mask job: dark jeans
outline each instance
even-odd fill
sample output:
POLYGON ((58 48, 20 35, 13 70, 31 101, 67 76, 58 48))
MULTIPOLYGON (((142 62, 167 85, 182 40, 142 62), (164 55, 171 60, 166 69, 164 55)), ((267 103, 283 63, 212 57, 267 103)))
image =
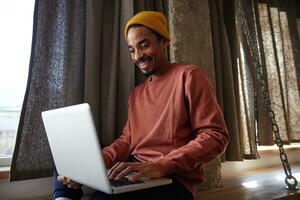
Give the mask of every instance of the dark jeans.
MULTIPOLYGON (((177 200, 194 200, 193 196, 188 190, 175 180, 173 179, 172 184, 141 190, 119 194, 110 195, 99 191, 96 191, 90 198, 90 200, 164 200, 168 199, 177 200)), ((66 197, 71 198, 75 200, 79 200, 82 197, 83 193, 81 189, 71 189, 66 186, 62 183, 56 180, 58 175, 56 169, 54 172, 54 177, 53 181, 54 185, 53 195, 53 199, 60 197, 66 197)), ((134 162, 138 161, 131 156, 127 161, 134 162)))
MULTIPOLYGON (((165 200, 169 199, 176 200, 194 200, 193 195, 174 179, 172 184, 141 190, 130 192, 119 194, 110 195, 99 191, 96 191, 90 198, 90 200, 165 200)), ((75 200, 80 200, 83 195, 82 189, 71 189, 66 186, 57 180, 57 173, 55 169, 53 180, 54 185, 53 195, 53 199, 60 197, 66 197, 71 198, 75 200)))
POLYGON ((81 189, 71 189, 69 188, 61 182, 57 181, 57 178, 58 174, 55 168, 53 178, 53 199, 55 199, 59 197, 67 197, 76 200, 80 200, 83 195, 83 193, 81 189))
POLYGON ((167 199, 176 200, 192 200, 194 199, 192 194, 176 181, 173 180, 173 183, 168 185, 151 188, 147 189, 130 192, 119 194, 110 195, 99 191, 95 192, 91 197, 90 200, 169 200, 167 199))

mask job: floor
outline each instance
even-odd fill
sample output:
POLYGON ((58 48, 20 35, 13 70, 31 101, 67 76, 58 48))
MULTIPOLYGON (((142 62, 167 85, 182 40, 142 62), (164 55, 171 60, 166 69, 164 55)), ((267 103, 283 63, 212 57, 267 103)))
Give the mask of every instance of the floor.
MULTIPOLYGON (((259 170, 243 172, 244 173, 236 173, 236 175, 232 175, 223 177, 222 183, 223 187, 220 188, 202 192, 199 193, 196 199, 199 200, 264 200, 300 200, 300 189, 295 191, 291 191, 286 189, 286 185, 284 181, 285 178, 283 168, 279 167, 267 168, 259 170)), ((298 188, 300 188, 300 164, 295 165, 297 166, 292 166, 292 171, 293 175, 298 181, 298 188)))

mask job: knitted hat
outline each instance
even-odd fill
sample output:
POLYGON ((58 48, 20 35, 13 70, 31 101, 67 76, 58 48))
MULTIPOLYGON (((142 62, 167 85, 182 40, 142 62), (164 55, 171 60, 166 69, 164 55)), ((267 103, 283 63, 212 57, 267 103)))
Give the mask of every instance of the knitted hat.
POLYGON ((169 41, 170 41, 170 37, 167 28, 167 20, 165 16, 162 13, 154 11, 142 11, 133 16, 127 23, 125 29, 125 39, 127 40, 128 29, 131 25, 136 24, 144 25, 145 26, 151 29, 156 32, 169 41))

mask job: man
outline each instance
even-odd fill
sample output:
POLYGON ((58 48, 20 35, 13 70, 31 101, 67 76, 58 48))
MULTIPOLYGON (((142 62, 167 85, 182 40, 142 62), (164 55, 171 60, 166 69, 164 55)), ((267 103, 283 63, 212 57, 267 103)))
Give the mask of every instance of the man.
MULTIPOLYGON (((170 40, 165 16, 158 12, 144 11, 135 15, 126 23, 125 36, 130 54, 133 61, 148 78, 141 84, 133 89, 128 100, 128 118, 121 136, 109 146, 103 149, 103 153, 106 165, 110 169, 109 178, 118 180, 132 172, 137 173, 129 180, 134 181, 144 177, 156 178, 165 176, 173 178, 173 183, 169 185, 117 195, 108 195, 97 191, 92 198, 97 199, 181 199, 193 199, 197 186, 203 181, 204 173, 204 164, 214 159, 224 152, 228 142, 228 134, 222 113, 219 107, 211 85, 209 81, 198 66, 170 63, 166 55, 166 49, 169 44, 170 40)), ((80 194, 80 185, 60 175, 57 184, 53 194, 61 192, 61 188, 64 187, 63 192, 67 191, 65 185, 72 189, 68 190, 80 194)))

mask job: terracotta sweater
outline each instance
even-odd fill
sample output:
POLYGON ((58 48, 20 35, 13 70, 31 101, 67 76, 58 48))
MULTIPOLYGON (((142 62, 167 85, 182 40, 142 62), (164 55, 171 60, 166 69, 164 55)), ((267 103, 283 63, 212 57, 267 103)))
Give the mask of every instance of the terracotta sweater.
POLYGON ((175 178, 195 196, 196 186, 202 182, 204 177, 204 164, 214 159, 225 151, 228 141, 228 134, 222 113, 219 107, 211 85, 208 79, 198 66, 173 64, 162 75, 158 76, 149 77, 143 84, 139 85, 131 92, 128 103, 128 119, 121 136, 109 146, 103 149, 103 153, 107 160, 111 161, 110 166, 119 161, 126 161, 130 155, 143 162, 151 161, 156 163, 164 175, 175 178))

